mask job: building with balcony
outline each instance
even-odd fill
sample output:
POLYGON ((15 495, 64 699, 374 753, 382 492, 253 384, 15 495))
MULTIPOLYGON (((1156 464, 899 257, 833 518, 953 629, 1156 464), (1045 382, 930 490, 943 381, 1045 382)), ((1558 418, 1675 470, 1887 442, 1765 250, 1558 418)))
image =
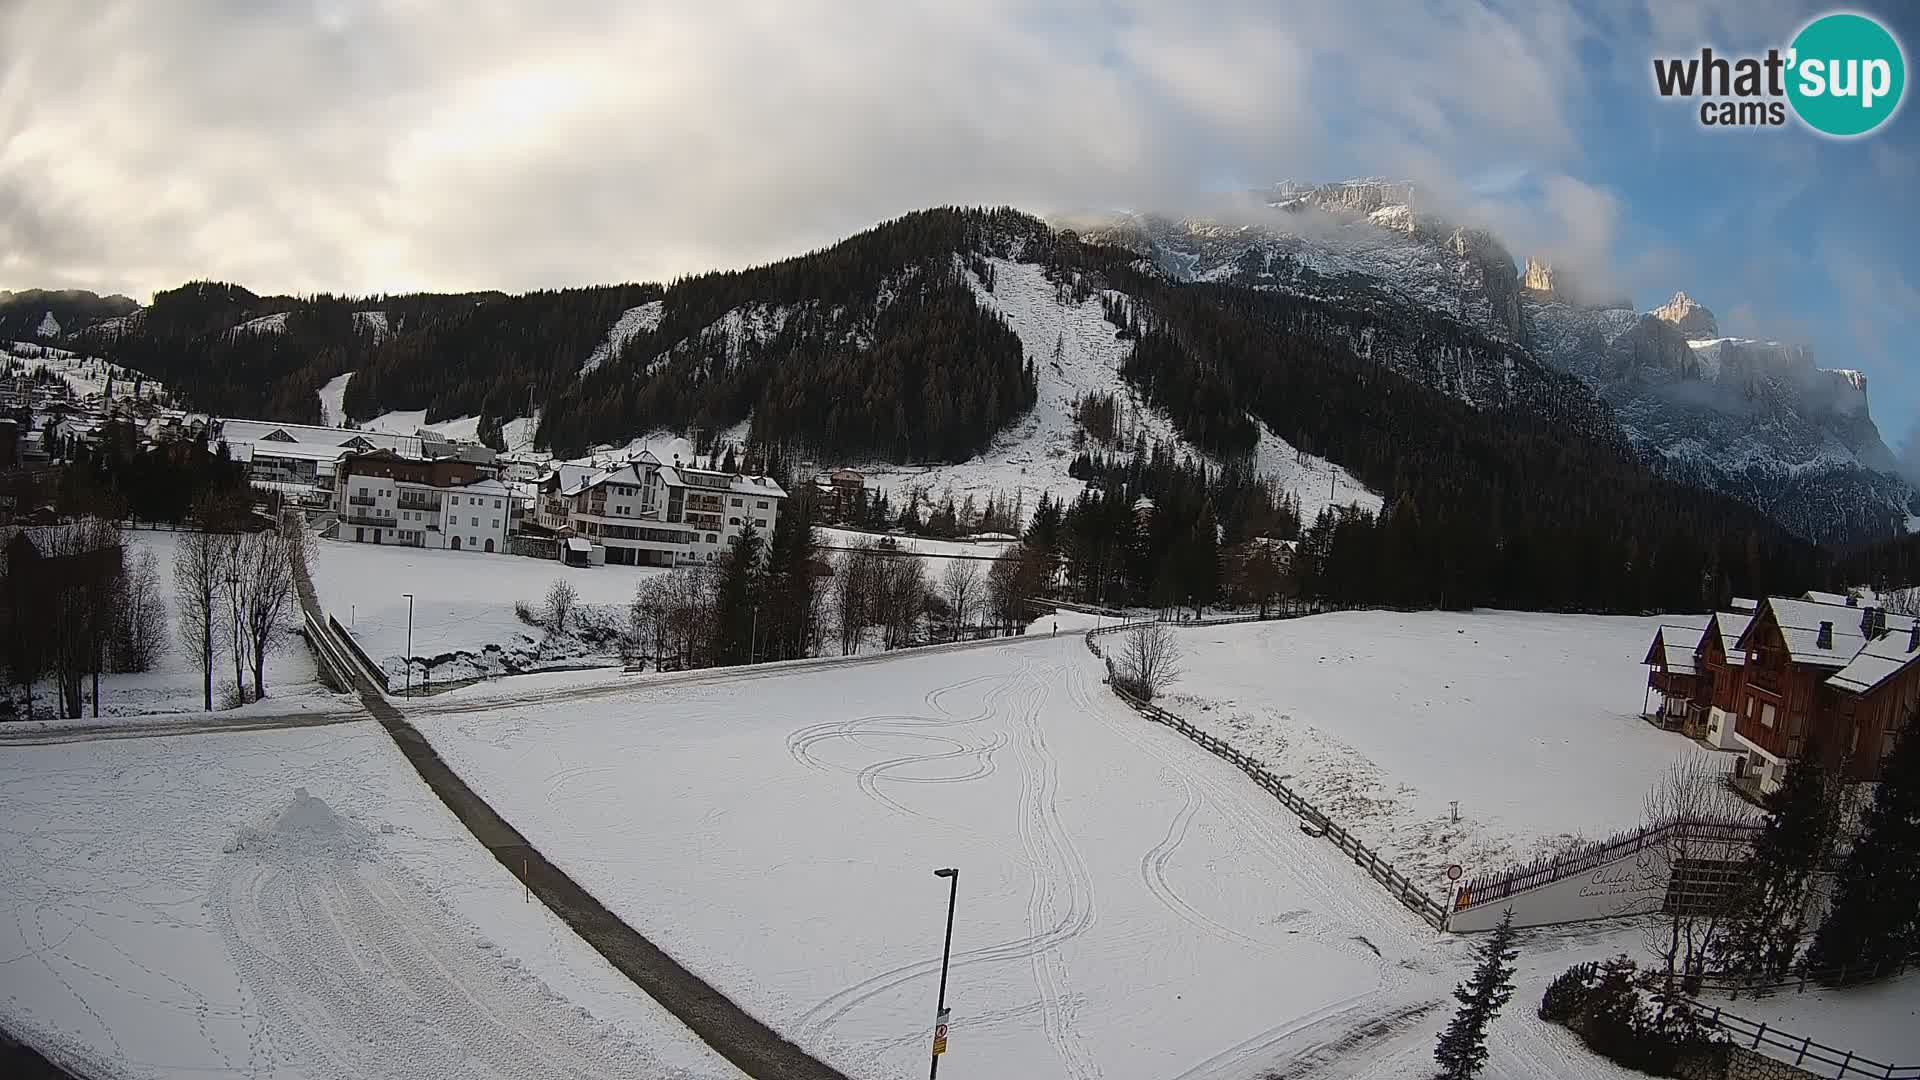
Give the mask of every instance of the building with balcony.
POLYGON ((1746 752, 1735 768, 1736 781, 1752 794, 1763 795, 1779 789, 1787 770, 1815 749, 1818 764, 1852 781, 1874 781, 1899 732, 1920 706, 1920 620, 1888 614, 1885 609, 1851 595, 1822 600, 1771 597, 1764 600, 1733 646, 1741 655, 1741 678, 1733 694, 1736 744, 1746 752))
POLYGON ((230 457, 246 466, 250 480, 256 488, 278 491, 292 501, 314 509, 348 509, 334 502, 338 487, 336 473, 340 461, 349 455, 381 450, 403 458, 421 461, 447 459, 467 462, 482 476, 494 475, 494 452, 484 446, 450 441, 429 432, 404 435, 370 431, 233 418, 213 418, 208 422, 215 441, 226 443, 230 457))
POLYGON ((647 452, 616 468, 598 472, 565 465, 555 468, 537 486, 535 521, 562 537, 587 542, 586 561, 624 565, 671 566, 710 562, 737 543, 740 534, 750 526, 769 539, 787 492, 773 479, 696 468, 679 462, 664 464, 647 452))
POLYGON ((336 465, 334 504, 340 513, 332 537, 357 542, 482 552, 504 552, 515 525, 510 491, 504 483, 484 473, 474 462, 451 458, 424 460, 407 458, 388 448, 347 454, 336 465))

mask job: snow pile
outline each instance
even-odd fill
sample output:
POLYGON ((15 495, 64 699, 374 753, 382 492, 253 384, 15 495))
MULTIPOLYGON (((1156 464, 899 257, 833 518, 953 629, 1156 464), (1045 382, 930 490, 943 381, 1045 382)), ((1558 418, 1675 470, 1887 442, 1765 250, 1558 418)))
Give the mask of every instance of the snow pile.
POLYGON ((344 411, 344 396, 354 373, 350 371, 327 381, 318 391, 321 413, 321 425, 329 427, 344 427, 346 420, 346 415, 344 411))
POLYGON ((291 802, 265 827, 242 827, 224 849, 226 853, 271 854, 289 858, 313 858, 344 862, 373 861, 378 858, 377 846, 372 836, 363 828, 341 818, 323 801, 310 795, 305 787, 297 787, 291 802))
POLYGON ((604 340, 598 344, 579 369, 579 376, 583 378, 600 367, 609 359, 618 355, 636 335, 657 329, 664 313, 664 301, 656 300, 626 310, 613 324, 604 340))

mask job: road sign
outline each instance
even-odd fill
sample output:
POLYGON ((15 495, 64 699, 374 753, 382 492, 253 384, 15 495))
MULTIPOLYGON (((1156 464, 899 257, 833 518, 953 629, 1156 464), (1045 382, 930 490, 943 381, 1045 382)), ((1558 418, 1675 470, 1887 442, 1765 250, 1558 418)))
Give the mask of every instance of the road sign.
POLYGON ((948 1019, 951 1010, 943 1007, 938 1013, 932 1044, 932 1054, 938 1056, 946 1053, 947 1043, 948 1019))
POLYGON ((1457 864, 1450 864, 1446 870, 1446 875, 1449 881, 1459 881, 1463 874, 1463 869, 1461 865, 1457 864))

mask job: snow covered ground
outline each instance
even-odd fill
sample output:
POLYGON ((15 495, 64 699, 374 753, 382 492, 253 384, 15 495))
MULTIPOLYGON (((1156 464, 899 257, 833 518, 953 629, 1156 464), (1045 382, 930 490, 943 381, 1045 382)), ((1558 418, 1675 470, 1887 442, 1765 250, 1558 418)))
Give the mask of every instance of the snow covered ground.
MULTIPOLYGON (((984 594, 986 577, 994 565, 992 561, 1014 546, 1015 541, 980 541, 946 540, 895 535, 890 537, 895 546, 893 550, 918 555, 924 565, 927 578, 937 591, 943 575, 952 563, 964 561, 974 563, 981 581, 980 590, 984 594)), ((860 542, 873 543, 881 539, 880 535, 849 529, 821 527, 817 529, 819 543, 829 557, 837 559, 845 556, 841 549, 860 542)))
POLYGON ((618 355, 637 334, 657 330, 664 312, 664 301, 656 300, 625 310, 609 329, 607 335, 595 348, 579 369, 578 375, 583 378, 598 368, 610 358, 618 355))
POLYGON ((1766 1023, 1773 1030, 1799 1038, 1804 1038, 1887 1065, 1902 1067, 1920 1066, 1920 995, 1920 975, 1909 975, 1886 983, 1843 990, 1811 990, 1805 993, 1777 992, 1764 998, 1743 997, 1734 1001, 1722 995, 1708 995, 1702 1000, 1724 1008, 1727 1013, 1757 1023, 1766 1023))
MULTIPOLYGON (((435 668, 433 680, 444 681, 502 673, 483 653, 487 646, 528 651, 543 635, 516 618, 514 604, 522 601, 539 611, 553 580, 564 578, 574 586, 583 605, 626 605, 632 601, 639 580, 660 570, 619 566, 574 568, 556 561, 497 554, 370 545, 343 541, 315 540, 312 545, 315 586, 323 606, 351 631, 371 657, 389 663, 398 686, 405 670, 398 658, 406 655, 408 605, 403 593, 414 593, 411 656, 425 658, 465 653, 474 655, 435 668)), ((615 663, 613 656, 548 657, 553 665, 615 663)))
MULTIPOLYGON (((948 1068, 957 1076, 1252 1080, 1267 1076, 1431 1076, 1431 1041, 1452 1010, 1448 991, 1467 969, 1472 941, 1435 935, 1233 768, 1125 709, 1099 684, 1100 669, 1077 636, 915 655, 834 667, 697 679, 634 679, 630 689, 565 700, 437 702, 416 721, 447 761, 551 857, 616 912, 787 1036, 858 1078, 902 1077, 923 1066, 934 1003, 946 895, 933 867, 960 866, 948 1068)), ((1530 1012, 1546 980, 1576 960, 1629 948, 1638 930, 1613 925, 1531 934, 1519 998, 1495 1028, 1491 1076, 1500 1079, 1622 1077, 1530 1012)))
MULTIPOLYGON (((1029 510, 1042 492, 1070 502, 1085 485, 1066 473, 1076 448, 1073 403, 1087 394, 1111 394, 1122 404, 1124 425, 1150 442, 1165 441, 1187 448, 1168 417, 1142 402, 1119 372, 1133 344, 1115 337, 1116 327, 1105 319, 1099 295, 1081 302, 1063 301, 1039 265, 995 258, 993 291, 969 274, 968 279, 981 306, 1004 317, 1035 366, 1039 396, 1033 409, 1002 432, 987 451, 961 464, 921 467, 878 464, 861 467, 902 506, 907 489, 924 488, 937 498, 950 488, 957 497, 1020 494, 1029 510)), ((1343 469, 1321 459, 1302 455, 1262 425, 1262 439, 1254 457, 1258 468, 1301 497, 1303 517, 1309 522, 1330 501, 1376 509, 1380 500, 1343 469)))
POLYGON ((140 382, 140 396, 144 399, 157 399, 166 395, 165 387, 157 380, 97 357, 29 342, 11 342, 6 345, 5 357, 17 362, 28 372, 46 369, 63 379, 77 397, 86 398, 103 394, 111 377, 115 400, 133 398, 136 379, 140 382))
POLYGON ((612 968, 517 884, 419 781, 385 735, 370 723, 324 729, 132 739, 7 750, 0 763, 0 1022, 83 1075, 100 1078, 278 1077, 459 1078, 737 1077, 736 1073, 612 968))
MULTIPOLYGON (((166 644, 151 672, 102 675, 100 681, 100 715, 118 717, 203 711, 203 674, 179 645, 173 577, 173 560, 178 534, 166 531, 128 530, 122 534, 129 565, 142 549, 154 551, 161 580, 159 596, 165 611, 166 644)), ((251 711, 277 714, 336 711, 340 703, 320 681, 310 652, 303 639, 289 633, 280 648, 268 655, 265 671, 266 700, 246 706, 251 711)), ((235 680, 231 656, 225 652, 215 666, 215 709, 223 708, 235 680)), ((43 680, 36 692, 36 714, 45 716, 52 703, 52 683, 43 680)), ((91 720, 91 699, 89 695, 87 720, 91 720)))
POLYGON ((1410 878, 1444 896, 1446 865, 1458 861, 1468 874, 1497 869, 1579 836, 1597 838, 1641 823, 1643 795, 1671 761, 1707 752, 1689 739, 1657 730, 1639 718, 1647 676, 1639 664, 1658 624, 1676 619, 1481 612, 1348 612, 1285 621, 1180 629, 1183 674, 1158 703, 1262 759, 1303 796, 1394 860, 1410 878), (1459 822, 1450 820, 1453 800, 1459 801, 1459 822))

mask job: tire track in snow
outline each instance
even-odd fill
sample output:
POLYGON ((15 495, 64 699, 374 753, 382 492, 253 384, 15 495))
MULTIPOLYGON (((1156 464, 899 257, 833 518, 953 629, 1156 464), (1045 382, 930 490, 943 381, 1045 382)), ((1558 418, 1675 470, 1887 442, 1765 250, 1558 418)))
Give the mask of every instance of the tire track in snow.
POLYGON ((1190 924, 1224 939, 1267 949, 1275 948, 1277 943, 1261 940, 1227 926, 1210 918, 1180 897, 1167 878, 1166 864, 1184 841, 1196 813, 1204 804, 1197 789, 1182 778, 1181 785, 1186 800, 1161 840, 1143 856, 1140 866, 1142 881, 1153 895, 1174 914, 1190 924))
MULTIPOLYGON (((951 960, 952 970, 983 965, 1028 961, 1084 934, 1094 923, 1091 882, 1083 861, 1078 864, 1081 886, 1068 888, 1067 909, 1029 927, 1044 926, 1027 935, 981 947, 956 951, 951 960)), ((797 1042, 816 1046, 824 1034, 860 1005, 918 979, 937 976, 941 959, 934 957, 881 971, 831 994, 794 1021, 797 1042)), ((1031 835, 1037 848, 1026 855, 1036 874, 1036 893, 1044 887, 1038 882, 1051 879, 1057 868, 1043 857, 1040 836, 1028 833, 1033 819, 1028 812, 1037 793, 1028 769, 1023 771, 1021 826, 1023 843, 1031 835)), ((1011 711, 1033 724, 1046 688, 1024 668, 1019 677, 1006 683, 1007 694, 1020 699, 1011 711)), ((1048 999, 1044 997, 1037 1006, 1022 1007, 1022 1014, 1036 1007, 1045 1014, 1063 1015, 1070 1004, 1048 999)), ((1023 763, 1031 751, 1024 740, 1021 745, 1023 763)))

